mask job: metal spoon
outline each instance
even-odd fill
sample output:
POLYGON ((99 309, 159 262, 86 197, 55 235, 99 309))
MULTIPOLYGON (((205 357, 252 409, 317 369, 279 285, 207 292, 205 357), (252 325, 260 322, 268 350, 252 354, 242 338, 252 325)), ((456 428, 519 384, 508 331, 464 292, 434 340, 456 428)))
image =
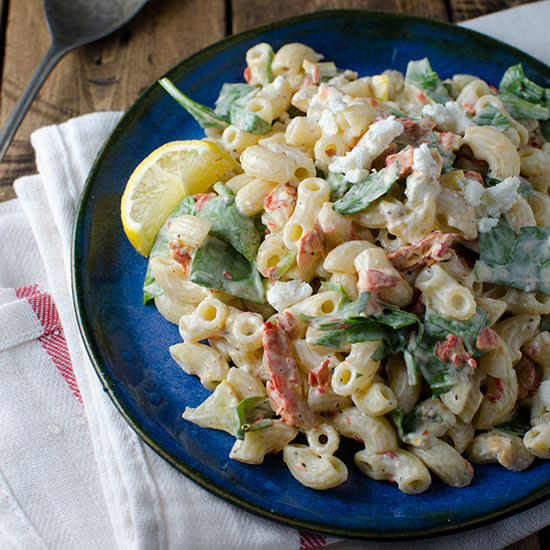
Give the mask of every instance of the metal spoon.
POLYGON ((63 56, 71 50, 82 45, 92 42, 113 32, 132 19, 148 0, 43 0, 44 12, 50 33, 51 41, 50 47, 23 92, 0 134, 0 162, 2 161, 13 137, 39 89, 52 69, 63 56))

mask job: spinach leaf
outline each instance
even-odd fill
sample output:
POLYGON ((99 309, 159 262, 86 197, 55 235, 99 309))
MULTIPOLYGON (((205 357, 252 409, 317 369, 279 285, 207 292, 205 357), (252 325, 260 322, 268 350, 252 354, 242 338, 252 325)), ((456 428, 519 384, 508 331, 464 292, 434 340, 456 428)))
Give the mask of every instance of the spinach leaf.
POLYGON ((379 346, 372 356, 372 360, 382 360, 390 356, 398 354, 400 352, 405 352, 406 350, 408 331, 399 329, 394 331, 387 330, 383 336, 379 346))
POLYGON ((371 320, 363 318, 364 319, 343 329, 330 330, 315 340, 313 344, 340 349, 347 344, 352 344, 361 342, 381 340, 381 343, 372 356, 372 360, 381 360, 404 349, 404 338, 401 334, 402 331, 393 331, 388 327, 371 320))
POLYGON ((469 320, 454 320, 445 318, 436 314, 427 308, 424 320, 424 341, 434 345, 439 341, 444 341, 449 334, 454 334, 462 339, 466 350, 474 357, 484 353, 478 349, 476 343, 481 329, 488 326, 488 317, 486 312, 482 308, 478 307, 476 313, 469 320))
MULTIPOLYGON (((352 184, 344 179, 344 175, 340 173, 331 172, 330 171, 326 177, 326 180, 329 186, 330 194, 330 201, 334 202, 335 201, 342 198, 352 185, 352 184)), ((324 177, 324 174, 322 174, 317 177, 324 177)))
POLYGON ((164 294, 164 290, 159 286, 151 272, 148 266, 146 273, 143 285, 143 303, 146 304, 151 300, 158 296, 164 294))
POLYGON ((445 341, 449 334, 453 334, 461 338, 467 351, 473 356, 478 356, 483 353, 476 345, 478 336, 481 329, 488 326, 488 315, 483 309, 478 307, 475 315, 467 320, 461 321, 444 318, 427 309, 424 317, 423 333, 417 333, 416 338, 410 341, 404 353, 405 360, 409 376, 409 383, 414 384, 416 380, 416 376, 419 371, 429 385, 435 395, 448 391, 454 386, 458 367, 453 363, 447 363, 434 354, 438 342, 445 341))
POLYGON ((216 184, 215 188, 219 195, 207 201, 197 215, 208 220, 212 225, 210 231, 210 235, 217 237, 228 242, 239 252, 251 262, 255 261, 256 255, 260 244, 261 238, 256 226, 254 218, 240 213, 235 203, 235 195, 227 188, 221 184, 216 184))
POLYGON ((472 120, 479 125, 487 125, 496 127, 498 130, 502 131, 506 129, 511 127, 509 120, 493 105, 489 104, 484 108, 476 113, 476 115, 472 120))
POLYGON ((344 347, 348 343, 346 331, 342 330, 334 330, 330 331, 316 339, 314 342, 315 345, 319 345, 337 349, 344 347))
POLYGON ((193 282, 202 286, 218 290, 258 303, 265 303, 265 296, 262 281, 254 265, 229 244, 209 236, 195 253, 191 265, 189 278, 193 282))
POLYGON ((308 325, 320 330, 330 330, 334 328, 342 329, 359 322, 366 320, 366 317, 361 315, 365 310, 370 299, 370 292, 362 292, 354 302, 347 302, 337 309, 336 313, 331 316, 320 316, 318 317, 300 314, 300 319, 308 325))
POLYGON ((454 334, 462 339, 466 350, 473 356, 478 356, 484 353, 477 348, 476 343, 480 330, 488 325, 487 313, 478 307, 476 313, 472 318, 462 321, 447 319, 436 314, 429 309, 426 310, 423 328, 423 333, 419 332, 414 340, 410 341, 404 354, 409 376, 409 383, 414 384, 416 379, 417 372, 421 373, 435 395, 448 391, 454 386, 458 367, 453 363, 447 363, 434 354, 438 342, 445 341, 449 334, 454 334))
POLYGON ((395 329, 405 328, 415 324, 419 327, 419 334, 422 330, 422 324, 419 318, 415 314, 396 308, 389 306, 385 306, 382 313, 369 316, 378 322, 387 325, 395 329))
POLYGON ((340 283, 337 283, 328 281, 324 281, 320 284, 324 289, 339 292, 341 297, 338 306, 338 310, 346 304, 352 301, 351 299, 344 289, 340 283))
POLYGON ((528 79, 525 75, 523 70, 522 63, 509 67, 504 74, 499 85, 499 92, 512 94, 528 102, 542 104, 548 103, 550 96, 550 89, 545 89, 528 79))
POLYGON ((528 79, 525 75, 521 63, 508 68, 504 74, 499 85, 499 92, 498 96, 512 116, 517 119, 533 119, 546 120, 550 118, 550 89, 545 89, 528 79))
POLYGON ((274 76, 272 70, 272 63, 274 56, 274 52, 270 45, 269 47, 266 62, 265 71, 266 79, 267 83, 271 83, 274 79, 274 76))
POLYGON ((179 103, 199 124, 203 128, 216 128, 223 129, 228 126, 228 122, 216 114, 215 111, 208 107, 192 100, 180 91, 176 87, 167 77, 159 79, 159 83, 171 97, 179 103))
POLYGON ((419 343, 414 350, 412 357, 416 367, 421 373, 423 377, 429 385, 435 396, 448 391, 455 385, 457 367, 453 364, 444 362, 438 357, 433 354, 433 348, 425 346, 423 343, 419 343))
POLYGON ((479 235, 480 257, 474 266, 474 272, 478 281, 513 287, 530 292, 534 292, 550 295, 550 227, 537 226, 520 228, 517 238, 506 219, 502 216, 495 227, 489 231, 479 235))
POLYGON ((407 67, 405 80, 423 91, 428 96, 435 101, 443 104, 451 100, 450 96, 436 72, 433 71, 427 58, 415 61, 410 61, 407 67))
POLYGON ((377 172, 369 174, 366 179, 351 186, 351 187, 340 200, 334 203, 334 211, 341 214, 347 214, 359 212, 367 208, 373 202, 386 193, 399 178, 398 167, 394 166, 393 168, 385 168, 377 172))
POLYGON ((403 356, 407 370, 408 380, 408 385, 416 385, 418 382, 418 366, 411 351, 414 347, 412 344, 415 340, 411 338, 411 340, 408 344, 406 349, 403 352, 403 356))
POLYGON ((495 227, 490 231, 480 234, 480 260, 488 264, 505 264, 512 250, 516 237, 506 218, 501 217, 495 227))
POLYGON ((389 114, 393 115, 397 118, 409 118, 412 120, 420 120, 420 117, 410 115, 401 111, 395 107, 391 105, 387 111, 389 114))
POLYGON ((271 125, 266 121, 251 111, 247 110, 244 106, 238 104, 238 101, 232 104, 230 113, 231 123, 245 132, 257 135, 262 135, 271 131, 271 125))
POLYGON ((541 317, 541 321, 539 327, 539 332, 550 331, 550 315, 542 315, 541 317))
POLYGON ((392 331, 386 327, 370 319, 365 319, 353 325, 351 325, 344 330, 349 344, 368 341, 385 340, 383 339, 392 340, 392 331))
POLYGON ((262 135, 268 133, 271 129, 271 124, 266 121, 251 111, 246 108, 246 103, 258 93, 256 87, 252 92, 237 99, 230 105, 230 119, 232 124, 240 128, 242 131, 258 135, 262 135))
POLYGON ((244 399, 234 408, 233 425, 234 433, 237 439, 243 440, 246 432, 259 430, 271 426, 274 413, 270 405, 269 399, 265 396, 252 396, 244 399))
POLYGON ((343 319, 350 317, 359 316, 363 314, 369 302, 370 298, 370 292, 361 292, 356 300, 348 303, 343 304, 337 311, 338 315, 343 319))
POLYGON ((187 194, 180 202, 170 214, 158 232, 149 256, 149 260, 146 272, 143 288, 143 300, 145 304, 156 297, 163 294, 164 292, 157 282, 152 274, 150 266, 151 259, 157 256, 170 256, 168 226, 171 219, 183 215, 196 215, 195 200, 193 196, 187 194))
POLYGON ((253 85, 241 83, 224 83, 215 104, 215 113, 221 118, 230 122, 230 110, 233 103, 239 99, 250 94, 256 89, 256 93, 260 90, 253 85))
POLYGON ((421 408, 415 407, 408 413, 404 413, 403 409, 401 408, 394 409, 391 414, 391 419, 395 426, 399 437, 401 440, 407 434, 416 431, 423 414, 421 408))
POLYGON ((530 102, 515 95, 510 93, 499 93, 498 96, 501 100, 512 117, 516 119, 532 119, 545 120, 550 118, 550 109, 539 104, 530 102))
POLYGON ((268 268, 268 273, 270 281, 274 281, 279 279, 295 264, 297 255, 297 251, 290 251, 284 256, 283 256, 275 266, 271 268, 268 268))
POLYGON ((373 355, 373 360, 380 360, 406 349, 407 333, 412 325, 417 325, 419 331, 423 330, 419 318, 415 315, 392 307, 386 306, 381 313, 367 316, 362 315, 366 308, 370 297, 370 292, 362 292, 356 301, 343 303, 338 309, 334 316, 328 316, 314 317, 301 314, 300 319, 310 326, 328 332, 315 340, 314 344, 337 348, 343 347, 347 343, 351 344, 360 342, 381 340, 381 343, 373 355))
POLYGON ((531 430, 530 412, 528 408, 524 407, 519 407, 513 414, 511 418, 507 421, 493 427, 490 429, 508 433, 512 435, 516 435, 520 437, 523 437, 527 431, 531 430))

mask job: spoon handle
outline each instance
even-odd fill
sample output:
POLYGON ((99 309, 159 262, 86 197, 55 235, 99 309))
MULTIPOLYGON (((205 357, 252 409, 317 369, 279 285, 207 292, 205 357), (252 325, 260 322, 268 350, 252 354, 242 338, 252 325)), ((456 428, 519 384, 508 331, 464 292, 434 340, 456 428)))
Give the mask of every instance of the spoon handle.
POLYGON ((52 44, 35 71, 16 104, 5 125, 0 132, 0 162, 2 161, 15 133, 24 117, 33 100, 46 78, 59 60, 65 52, 52 44))

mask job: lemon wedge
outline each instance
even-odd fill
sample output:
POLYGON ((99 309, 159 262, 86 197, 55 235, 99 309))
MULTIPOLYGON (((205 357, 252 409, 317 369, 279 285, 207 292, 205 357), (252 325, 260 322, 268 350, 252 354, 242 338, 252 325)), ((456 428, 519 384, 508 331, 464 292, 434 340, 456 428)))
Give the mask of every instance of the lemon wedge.
POLYGON ((124 230, 132 246, 142 255, 148 256, 157 233, 167 217, 185 195, 204 192, 220 179, 225 172, 236 166, 236 162, 224 151, 212 142, 200 140, 186 140, 169 142, 155 150, 138 165, 128 180, 121 201, 121 219, 124 230))

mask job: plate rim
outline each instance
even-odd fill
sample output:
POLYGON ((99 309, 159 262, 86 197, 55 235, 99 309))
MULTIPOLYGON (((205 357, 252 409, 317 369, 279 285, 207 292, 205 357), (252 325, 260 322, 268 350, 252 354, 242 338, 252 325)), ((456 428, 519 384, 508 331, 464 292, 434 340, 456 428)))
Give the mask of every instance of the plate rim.
POLYGON ((258 35, 295 24, 322 19, 345 17, 378 18, 414 22, 462 33, 466 37, 471 36, 503 49, 517 57, 528 59, 531 65, 550 73, 550 66, 518 48, 475 30, 422 16, 376 10, 346 9, 328 9, 294 16, 249 29, 220 39, 190 55, 159 76, 138 96, 123 114, 100 148, 92 164, 80 196, 74 223, 71 244, 71 298, 80 336, 92 365, 106 392, 118 411, 127 423, 148 446, 180 472, 216 496, 260 517, 267 518, 289 527, 313 531, 329 535, 367 540, 396 541, 417 540, 421 538, 432 538, 468 531, 512 516, 535 506, 550 496, 550 480, 521 499, 503 509, 496 510, 480 519, 474 519, 450 526, 443 525, 431 528, 411 529, 405 533, 377 533, 351 528, 325 525, 320 522, 298 519, 265 507, 259 507, 221 487, 191 467, 157 442, 127 408, 116 392, 116 380, 111 379, 97 353, 98 344, 84 315, 77 257, 77 247, 82 227, 82 222, 92 191, 93 183, 101 164, 103 155, 131 121, 133 113, 146 101, 152 101, 163 92, 156 83, 164 76, 168 77, 182 71, 191 72, 206 57, 258 35))

